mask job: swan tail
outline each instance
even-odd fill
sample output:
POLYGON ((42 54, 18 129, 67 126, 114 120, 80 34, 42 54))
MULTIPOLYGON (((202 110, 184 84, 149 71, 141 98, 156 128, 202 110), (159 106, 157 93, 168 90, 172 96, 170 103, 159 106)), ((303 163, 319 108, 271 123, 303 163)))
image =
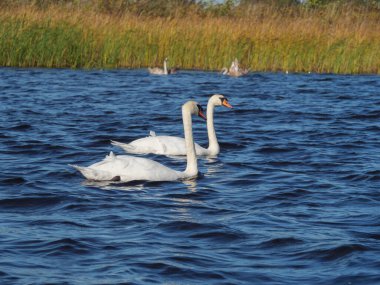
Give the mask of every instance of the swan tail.
POLYGON ((69 165, 79 171, 87 180, 96 181, 120 181, 120 176, 114 176, 109 173, 105 171, 98 170, 87 167, 77 166, 79 165, 73 165, 69 164, 69 165))
MULTIPOLYGON (((137 148, 129 144, 119 142, 111 140, 111 144, 115 146, 117 146, 123 149, 124 151, 128 152, 132 152, 137 148)), ((111 157, 111 152, 110 155, 111 157)))
POLYGON ((150 131, 149 134, 151 137, 156 137, 157 136, 155 131, 150 131))
POLYGON ((93 172, 97 172, 96 171, 89 168, 76 165, 72 165, 70 164, 68 165, 79 171, 86 179, 93 180, 98 180, 94 178, 96 178, 96 174, 93 172))

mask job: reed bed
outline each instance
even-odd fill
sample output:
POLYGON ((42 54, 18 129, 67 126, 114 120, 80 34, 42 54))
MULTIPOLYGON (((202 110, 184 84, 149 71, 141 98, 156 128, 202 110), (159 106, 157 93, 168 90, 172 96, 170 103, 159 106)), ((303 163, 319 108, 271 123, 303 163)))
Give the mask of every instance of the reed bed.
POLYGON ((102 12, 98 10, 58 5, 51 5, 43 9, 25 5, 9 8, 3 8, 0 12, 0 65, 10 67, 121 68, 137 68, 162 65, 163 59, 168 56, 170 66, 187 69, 219 70, 224 66, 228 66, 235 57, 247 68, 254 71, 326 72, 351 74, 362 73, 380 73, 380 17, 378 11, 360 9, 342 8, 338 11, 331 8, 313 10, 295 7, 280 10, 269 6, 255 7, 227 16, 207 16, 190 13, 186 15, 165 17, 137 15, 132 13, 115 14, 102 12))

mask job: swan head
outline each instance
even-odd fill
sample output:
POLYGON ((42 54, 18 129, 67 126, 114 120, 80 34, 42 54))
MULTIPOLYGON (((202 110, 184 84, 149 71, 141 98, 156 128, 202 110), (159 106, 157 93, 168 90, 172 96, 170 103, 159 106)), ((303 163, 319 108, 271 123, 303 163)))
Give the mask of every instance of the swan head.
POLYGON ((190 112, 192 115, 196 115, 206 120, 207 120, 206 115, 205 117, 203 109, 200 104, 194 101, 188 101, 182 106, 182 110, 185 111, 185 110, 190 112))
POLYGON ((222 74, 224 75, 228 74, 228 68, 224 67, 223 67, 221 71, 222 74))
POLYGON ((209 100, 211 102, 216 106, 223 106, 229 108, 233 108, 231 104, 229 103, 227 98, 224 95, 220 94, 214 94, 216 95, 211 96, 209 100))

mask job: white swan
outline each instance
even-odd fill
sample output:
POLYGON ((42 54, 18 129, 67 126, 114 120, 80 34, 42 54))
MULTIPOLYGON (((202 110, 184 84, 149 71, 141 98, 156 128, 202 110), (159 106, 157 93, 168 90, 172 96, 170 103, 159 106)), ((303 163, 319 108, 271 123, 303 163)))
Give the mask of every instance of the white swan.
POLYGON ((74 165, 70 165, 81 172, 83 176, 89 180, 100 181, 119 181, 126 182, 139 180, 148 181, 171 181, 196 177, 198 173, 197 160, 194 144, 192 130, 192 120, 191 115, 197 114, 197 115, 206 119, 200 105, 193 101, 189 101, 182 106, 182 113, 185 139, 186 143, 187 165, 186 170, 182 172, 174 170, 152 160, 144 158, 125 155, 115 156, 112 152, 103 160, 88 167, 83 167, 74 165))
POLYGON ((231 67, 229 69, 225 67, 221 70, 221 72, 223 75, 227 75, 231 76, 236 77, 242 76, 248 74, 248 69, 242 69, 239 67, 239 63, 236 57, 235 60, 231 63, 231 67))
POLYGON ((161 68, 156 67, 152 68, 148 68, 148 70, 150 74, 161 75, 168 75, 169 73, 167 67, 167 63, 168 59, 166 57, 163 64, 163 69, 161 68))
MULTIPOLYGON (((145 154, 150 153, 162 155, 186 155, 186 148, 185 139, 173 136, 156 136, 154 132, 151 132, 149 137, 138 139, 128 144, 115 141, 110 141, 114 145, 120 147, 129 153, 140 154, 145 154)), ((232 108, 227 99, 224 95, 216 94, 211 96, 207 105, 207 128, 209 143, 209 148, 204 148, 195 143, 196 154, 204 156, 207 155, 214 156, 218 154, 220 150, 214 127, 214 110, 215 106, 224 106, 230 108, 232 108)))

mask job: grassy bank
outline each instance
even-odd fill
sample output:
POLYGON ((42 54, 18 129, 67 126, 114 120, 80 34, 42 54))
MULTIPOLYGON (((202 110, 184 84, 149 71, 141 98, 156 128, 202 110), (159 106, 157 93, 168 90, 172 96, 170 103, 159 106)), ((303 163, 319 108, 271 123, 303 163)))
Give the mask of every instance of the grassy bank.
POLYGON ((377 10, 334 6, 315 9, 307 9, 300 6, 281 8, 265 5, 256 5, 227 16, 207 15, 192 13, 162 17, 129 13, 115 14, 79 6, 51 5, 42 9, 34 6, 3 7, 0 12, 0 65, 18 67, 112 68, 122 67, 134 68, 161 65, 164 57, 169 57, 170 65, 185 69, 195 69, 218 70, 229 64, 236 56, 244 66, 254 71, 277 71, 355 73, 380 73, 380 16, 377 10))

